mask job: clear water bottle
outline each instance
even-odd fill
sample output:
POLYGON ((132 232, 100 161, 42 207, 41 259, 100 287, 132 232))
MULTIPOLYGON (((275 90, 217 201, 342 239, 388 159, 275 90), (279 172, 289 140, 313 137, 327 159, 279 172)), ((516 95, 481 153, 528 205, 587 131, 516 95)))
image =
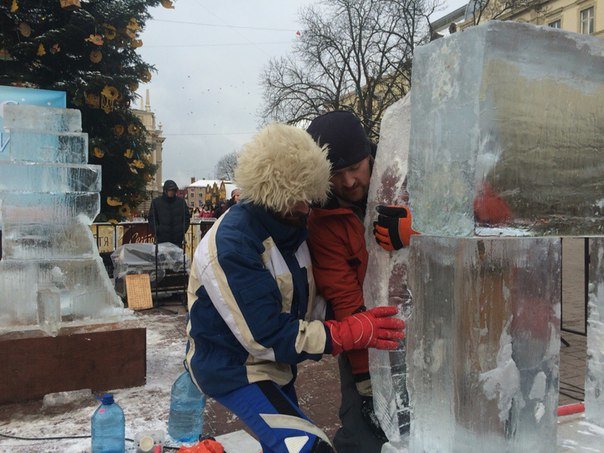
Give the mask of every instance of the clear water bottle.
POLYGON ((203 413, 206 401, 205 396, 197 387, 193 382, 188 371, 185 370, 177 379, 172 386, 171 395, 170 411, 168 425, 168 434, 175 440, 181 442, 193 442, 198 440, 203 430, 203 413))
POLYGON ((125 452, 125 419, 124 414, 120 406, 114 402, 113 394, 104 394, 101 400, 101 405, 97 408, 92 417, 91 425, 92 453, 121 453, 125 452))

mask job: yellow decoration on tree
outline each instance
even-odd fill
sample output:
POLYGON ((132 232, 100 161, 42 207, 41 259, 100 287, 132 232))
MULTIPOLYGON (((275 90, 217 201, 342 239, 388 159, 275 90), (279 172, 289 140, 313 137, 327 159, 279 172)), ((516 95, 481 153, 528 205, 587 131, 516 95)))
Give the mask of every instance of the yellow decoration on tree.
POLYGON ((109 24, 103 24, 105 37, 108 40, 114 40, 117 35, 117 29, 113 26, 109 24))
POLYGON ((118 124, 114 126, 114 134, 119 137, 119 136, 123 135, 123 134, 125 130, 124 126, 120 124, 118 124))
POLYGON ((174 9, 173 2, 170 0, 160 0, 161 5, 165 8, 170 9, 174 9))
POLYGON ((23 37, 29 37, 31 34, 32 30, 29 24, 25 22, 21 22, 18 26, 18 29, 20 33, 23 37))
POLYGON ((85 95, 86 105, 87 105, 93 108, 99 108, 100 106, 100 96, 95 93, 85 93, 85 95))
POLYGON ((129 134, 133 135, 137 133, 138 129, 136 125, 134 124, 129 124, 127 129, 129 134))
POLYGON ((118 198, 114 197, 107 197, 106 201, 108 206, 113 206, 111 207, 120 206, 123 204, 118 198))
POLYGON ((131 18, 126 28, 133 31, 137 31, 141 28, 136 19, 137 18, 131 18))
POLYGON ((18 0, 13 0, 11 5, 10 12, 12 13, 16 12, 19 8, 17 1, 18 0))
POLYGON ((90 51, 89 57, 91 61, 91 62, 96 64, 100 62, 102 59, 103 55, 101 51, 97 49, 90 51))
POLYGON ((134 152, 133 150, 128 148, 124 153, 124 156, 129 159, 133 158, 134 152))
POLYGON ((93 149, 93 153, 94 157, 99 158, 103 158, 105 154, 105 152, 100 148, 96 146, 93 149))
POLYGON ((37 56, 44 56, 46 53, 44 45, 41 43, 40 43, 37 50, 37 56))
POLYGON ((151 81, 151 72, 148 70, 146 70, 140 75, 140 79, 145 83, 147 83, 151 81))
POLYGON ((134 81, 135 82, 130 82, 128 85, 129 90, 133 92, 136 92, 138 90, 139 86, 138 82, 134 81))
POLYGON ((60 0, 60 6, 64 9, 70 10, 74 10, 79 8, 81 7, 80 0, 60 0))
POLYGON ((132 161, 131 165, 139 169, 141 169, 145 168, 145 164, 140 160, 137 159, 132 161))
POLYGON ((120 216, 121 215, 125 217, 129 217, 131 214, 130 207, 127 205, 122 205, 119 209, 120 216))
POLYGON ((101 101, 100 105, 102 110, 104 110, 107 114, 113 110, 115 101, 120 97, 119 91, 114 87, 106 85, 101 92, 101 101))
POLYGON ((104 42, 102 36, 97 34, 92 34, 87 38, 84 40, 98 46, 102 46, 104 42))
POLYGON ((143 41, 139 39, 135 39, 130 42, 131 49, 132 48, 137 48, 142 47, 143 43, 143 41))

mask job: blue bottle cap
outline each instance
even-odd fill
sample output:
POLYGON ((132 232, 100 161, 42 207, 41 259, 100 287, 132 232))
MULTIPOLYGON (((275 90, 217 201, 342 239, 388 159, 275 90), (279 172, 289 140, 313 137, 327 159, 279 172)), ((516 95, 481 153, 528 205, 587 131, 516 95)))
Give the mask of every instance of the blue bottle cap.
POLYGON ((114 399, 112 394, 107 393, 103 395, 101 399, 101 403, 104 405, 109 405, 114 403, 114 399))

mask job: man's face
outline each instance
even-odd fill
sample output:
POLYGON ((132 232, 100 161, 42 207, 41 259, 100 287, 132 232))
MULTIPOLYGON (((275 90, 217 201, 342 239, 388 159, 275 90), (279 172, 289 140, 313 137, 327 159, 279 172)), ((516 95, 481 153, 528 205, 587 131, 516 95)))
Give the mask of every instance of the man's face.
POLYGON ((232 192, 232 196, 235 202, 235 203, 239 203, 240 196, 240 192, 239 190, 235 190, 232 192))
POLYGON ((283 211, 279 212, 278 215, 281 219, 281 220, 290 225, 302 228, 302 227, 306 226, 307 219, 310 211, 310 203, 303 201, 301 202, 297 202, 294 206, 289 212, 283 211))
POLYGON ((174 189, 169 189, 166 191, 166 195, 169 197, 167 198, 174 198, 176 195, 176 190, 174 189))
POLYGON ((330 180, 332 183, 332 190, 337 197, 345 201, 353 203, 363 200, 367 196, 371 175, 370 158, 369 156, 357 163, 347 167, 334 171, 330 180))

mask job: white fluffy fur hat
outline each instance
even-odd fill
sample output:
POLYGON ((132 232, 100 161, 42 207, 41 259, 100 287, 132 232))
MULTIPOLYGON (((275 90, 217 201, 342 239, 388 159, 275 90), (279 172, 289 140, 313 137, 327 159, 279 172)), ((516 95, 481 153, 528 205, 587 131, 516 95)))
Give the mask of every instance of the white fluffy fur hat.
POLYGON ((265 127, 248 143, 244 146, 238 158, 234 181, 241 190, 241 198, 276 212, 291 210, 298 201, 321 202, 326 200, 330 190, 330 174, 331 166, 325 149, 320 148, 305 130, 289 125, 275 123, 265 127))

